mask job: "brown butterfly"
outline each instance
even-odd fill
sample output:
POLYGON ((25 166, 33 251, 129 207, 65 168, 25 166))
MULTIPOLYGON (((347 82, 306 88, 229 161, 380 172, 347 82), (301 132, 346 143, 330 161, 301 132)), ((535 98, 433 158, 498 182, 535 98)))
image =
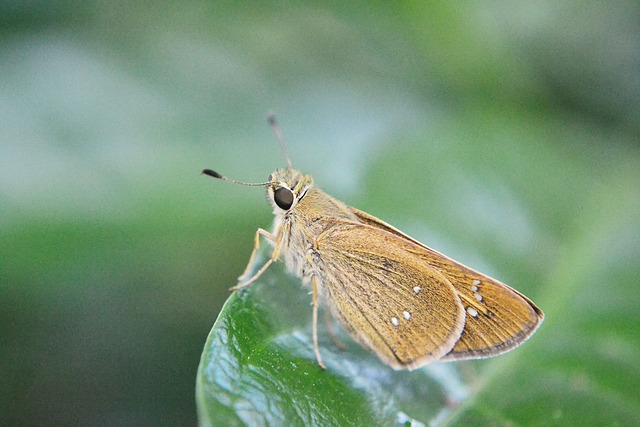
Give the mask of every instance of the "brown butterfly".
POLYGON ((292 168, 275 119, 270 115, 270 121, 282 145, 290 167, 276 170, 265 183, 249 184, 229 179, 209 169, 202 171, 206 175, 240 184, 267 187, 267 197, 273 208, 275 223, 272 233, 260 228, 255 233, 254 248, 245 272, 239 279, 242 283, 230 289, 236 290, 249 286, 275 261, 283 256, 288 270, 311 286, 313 298, 313 342, 317 363, 324 368, 318 345, 317 320, 320 300, 328 307, 331 313, 360 344, 374 353, 385 363, 395 369, 415 369, 435 361, 460 360, 494 356, 513 349, 532 335, 544 319, 542 311, 528 298, 505 284, 463 265, 428 247, 375 217, 340 202, 313 185, 312 178, 292 168), (248 276, 262 237, 275 247, 266 263, 252 277, 248 276))

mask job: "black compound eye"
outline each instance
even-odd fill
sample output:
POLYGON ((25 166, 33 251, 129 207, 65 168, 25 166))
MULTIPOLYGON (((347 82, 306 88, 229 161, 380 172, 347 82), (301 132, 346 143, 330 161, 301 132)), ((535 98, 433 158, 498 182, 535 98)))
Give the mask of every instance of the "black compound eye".
POLYGON ((279 187, 281 188, 276 189, 274 193, 274 200, 277 206, 284 210, 290 209, 294 201, 294 197, 293 193, 290 189, 283 187, 279 187))

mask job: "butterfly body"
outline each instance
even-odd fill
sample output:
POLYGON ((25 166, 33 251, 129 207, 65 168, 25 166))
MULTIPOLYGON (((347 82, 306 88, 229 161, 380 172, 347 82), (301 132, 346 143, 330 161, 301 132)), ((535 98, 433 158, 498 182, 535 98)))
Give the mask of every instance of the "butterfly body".
POLYGON ((435 361, 460 360, 494 356, 513 349, 531 336, 543 321, 545 315, 533 302, 521 293, 430 248, 388 224, 371 215, 346 205, 314 186, 312 178, 292 168, 275 116, 269 115, 269 121, 279 140, 289 167, 276 170, 265 183, 245 183, 225 177, 210 169, 203 170, 204 174, 241 185, 265 187, 275 218, 272 232, 259 228, 254 236, 254 247, 245 271, 239 278, 240 283, 230 289, 234 291, 250 286, 274 262, 283 257, 288 270, 310 286, 312 291, 314 352, 319 365, 325 369, 318 343, 318 308, 321 301, 357 342, 378 356, 381 361, 395 369, 415 369, 435 361), (271 256, 259 270, 249 275, 262 238, 274 246, 271 256))

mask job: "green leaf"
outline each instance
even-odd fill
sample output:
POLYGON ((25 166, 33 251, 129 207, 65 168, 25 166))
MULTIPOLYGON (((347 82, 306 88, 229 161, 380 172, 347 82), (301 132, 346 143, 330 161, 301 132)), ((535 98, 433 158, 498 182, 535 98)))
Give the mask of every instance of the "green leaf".
POLYGON ((398 372, 384 366, 376 358, 352 344, 345 350, 338 348, 324 328, 320 331, 320 347, 327 370, 320 369, 312 349, 310 323, 311 315, 310 296, 280 272, 266 272, 263 278, 246 289, 235 293, 228 299, 209 336, 202 356, 197 379, 197 402, 201 425, 281 425, 284 419, 288 425, 387 425, 407 422, 413 418, 421 419, 443 417, 449 413, 454 403, 465 398, 466 390, 452 364, 442 364, 412 372, 398 372))

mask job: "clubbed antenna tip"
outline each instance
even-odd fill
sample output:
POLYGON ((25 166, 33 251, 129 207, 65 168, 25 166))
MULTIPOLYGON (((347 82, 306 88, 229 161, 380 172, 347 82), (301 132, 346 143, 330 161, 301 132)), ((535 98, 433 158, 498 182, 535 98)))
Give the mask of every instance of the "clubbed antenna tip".
POLYGON ((220 179, 224 179, 224 177, 215 171, 214 171, 210 169, 203 169, 202 174, 203 174, 216 178, 220 179))

